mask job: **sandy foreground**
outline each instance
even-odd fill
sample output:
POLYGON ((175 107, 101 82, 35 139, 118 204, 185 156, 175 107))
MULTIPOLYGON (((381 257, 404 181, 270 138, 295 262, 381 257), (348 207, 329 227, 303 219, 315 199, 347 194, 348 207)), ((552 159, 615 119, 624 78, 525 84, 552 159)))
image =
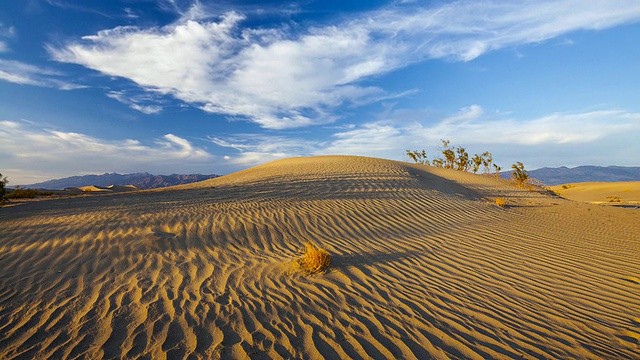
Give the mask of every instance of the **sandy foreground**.
POLYGON ((522 190, 501 179, 373 158, 332 156, 281 160, 223 177, 166 190, 32 202, 0 209, 0 359, 60 358, 140 358, 157 359, 259 358, 488 359, 640 359, 640 210, 595 205, 562 199, 547 192, 522 190), (326 247, 333 257, 329 272, 310 276, 290 272, 291 263, 307 240, 326 247), (506 208, 495 206, 496 197, 506 198, 506 208))

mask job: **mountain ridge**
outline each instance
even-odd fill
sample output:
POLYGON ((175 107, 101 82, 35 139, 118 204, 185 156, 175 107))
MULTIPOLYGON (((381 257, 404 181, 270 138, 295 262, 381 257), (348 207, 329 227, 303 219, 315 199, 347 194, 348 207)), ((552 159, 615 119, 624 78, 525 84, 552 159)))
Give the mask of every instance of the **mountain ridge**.
MULTIPOLYGON (((609 182, 632 181, 640 181, 640 167, 610 166, 600 166, 587 165, 570 168, 565 166, 559 167, 545 167, 527 171, 531 177, 540 180, 546 185, 558 185, 576 182, 609 182)), ((511 172, 505 172, 510 176, 511 172)))
POLYGON ((160 175, 154 175, 147 172, 141 173, 137 173, 121 174, 113 172, 99 175, 94 174, 66 177, 68 178, 55 179, 23 186, 25 187, 61 190, 67 188, 88 186, 107 187, 113 185, 118 186, 129 185, 133 185, 139 189, 151 189, 193 183, 219 177, 220 175, 211 174, 207 175, 199 174, 182 174, 160 175))

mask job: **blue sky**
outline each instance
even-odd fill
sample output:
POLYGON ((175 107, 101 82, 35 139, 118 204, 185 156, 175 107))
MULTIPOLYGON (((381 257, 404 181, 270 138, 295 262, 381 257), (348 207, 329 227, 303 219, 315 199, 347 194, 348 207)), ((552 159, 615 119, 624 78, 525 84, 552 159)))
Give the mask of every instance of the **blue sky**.
POLYGON ((66 176, 106 172, 197 173, 225 174, 283 157, 349 153, 406 161, 405 149, 426 149, 430 158, 436 157, 441 138, 466 147, 471 154, 489 150, 503 169, 520 160, 529 170, 545 166, 608 165, 639 166, 640 144, 640 2, 635 0, 501 1, 234 1, 130 0, 118 1, 27 0, 0 2, 0 170, 14 184, 27 184, 66 176))

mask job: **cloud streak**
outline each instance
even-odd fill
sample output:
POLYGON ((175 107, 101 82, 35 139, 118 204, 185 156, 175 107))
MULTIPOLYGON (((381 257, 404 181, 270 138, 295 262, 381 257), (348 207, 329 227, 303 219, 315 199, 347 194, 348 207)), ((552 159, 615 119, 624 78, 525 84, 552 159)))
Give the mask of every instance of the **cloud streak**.
POLYGON ((49 46, 49 52, 56 61, 79 64, 107 75, 130 79, 144 89, 172 96, 208 112, 245 118, 265 128, 282 129, 329 123, 340 117, 335 111, 342 105, 369 103, 389 96, 384 89, 363 84, 364 80, 428 59, 449 59, 455 61, 470 61, 487 52, 506 47, 542 42, 572 31, 601 29, 640 20, 640 3, 632 0, 602 1, 522 1, 509 2, 499 1, 460 1, 428 8, 409 4, 358 14, 354 18, 293 32, 290 27, 253 28, 245 26, 246 16, 232 11, 214 19, 198 2, 175 23, 156 28, 118 27, 83 37, 81 41, 73 41, 60 48, 49 46))
POLYGON ((22 178, 11 180, 15 184, 21 184, 37 182, 53 178, 81 174, 111 172, 133 172, 148 171, 158 173, 173 173, 178 169, 188 168, 190 172, 198 169, 204 172, 212 172, 210 162, 215 158, 205 150, 194 146, 187 140, 172 134, 167 134, 147 144, 132 139, 114 140, 101 139, 84 134, 46 129, 24 122, 8 121, 0 121, 0 155, 3 159, 3 171, 6 175, 21 174, 22 178))
POLYGON ((492 114, 486 114, 479 105, 471 105, 454 114, 426 123, 407 123, 403 120, 395 119, 392 112, 386 119, 335 130, 328 140, 312 140, 286 135, 270 135, 238 134, 228 137, 208 136, 209 145, 223 148, 228 155, 223 158, 212 155, 207 149, 175 134, 168 134, 145 143, 132 139, 107 140, 79 133, 49 129, 24 121, 0 121, 0 156, 3 160, 3 174, 10 176, 13 184, 27 184, 55 178, 88 173, 148 171, 154 173, 229 173, 272 160, 295 156, 347 154, 406 160, 404 153, 406 149, 426 149, 430 159, 438 156, 437 147, 442 139, 450 139, 454 145, 464 146, 471 152, 491 151, 499 164, 505 165, 528 158, 527 167, 594 164, 599 165, 637 165, 629 154, 640 153, 640 144, 633 139, 640 138, 640 113, 610 110, 575 113, 557 113, 533 119, 497 118, 492 114), (562 153, 572 151, 573 164, 565 164, 562 153), (20 178, 13 178, 12 174, 20 174, 20 178))
POLYGON ((349 154, 403 160, 405 150, 426 149, 430 158, 438 156, 438 147, 441 139, 451 140, 454 145, 465 146, 470 152, 490 150, 498 162, 510 162, 521 161, 523 156, 539 159, 535 166, 563 166, 561 153, 574 148, 574 158, 579 160, 575 165, 594 163, 605 165, 617 164, 634 166, 627 154, 640 152, 640 144, 632 145, 621 151, 618 139, 622 137, 640 137, 640 114, 616 110, 597 111, 578 113, 558 113, 533 119, 497 118, 484 112, 478 104, 462 108, 459 112, 429 124, 417 123, 407 124, 391 115, 388 119, 362 124, 356 127, 335 132, 329 141, 303 141, 292 138, 267 136, 253 137, 240 136, 236 138, 213 140, 217 145, 235 149, 239 154, 230 160, 243 165, 253 165, 277 158, 298 154, 305 155, 349 154))
POLYGON ((148 115, 162 113, 163 107, 158 104, 158 100, 156 100, 154 96, 148 94, 144 95, 128 95, 127 92, 120 90, 122 91, 111 91, 107 92, 107 96, 124 104, 135 110, 143 113, 148 115))
POLYGON ((0 59, 0 80, 6 81, 22 85, 29 85, 43 87, 56 88, 62 90, 71 90, 85 88, 84 86, 59 79, 65 75, 57 71, 47 69, 16 61, 0 59))

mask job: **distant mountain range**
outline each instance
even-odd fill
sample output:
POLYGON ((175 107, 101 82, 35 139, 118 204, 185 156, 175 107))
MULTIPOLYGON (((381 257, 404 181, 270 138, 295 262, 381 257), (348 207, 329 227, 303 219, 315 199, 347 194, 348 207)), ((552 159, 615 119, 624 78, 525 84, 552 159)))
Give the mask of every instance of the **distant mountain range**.
MULTIPOLYGON (((604 167, 600 166, 580 166, 572 168, 564 167, 552 168, 546 167, 534 170, 527 171, 531 178, 537 179, 550 186, 578 182, 607 182, 630 181, 640 181, 640 167, 633 167, 611 166, 604 167)), ((509 176, 512 172, 507 172, 509 176)))
POLYGON ((139 189, 150 189, 190 183, 202 181, 217 177, 220 175, 209 175, 193 174, 183 175, 179 174, 165 175, 154 175, 147 173, 134 173, 128 174, 107 173, 100 175, 93 175, 75 176, 38 183, 23 186, 29 188, 35 188, 57 190, 68 188, 77 187, 94 186, 99 187, 133 185, 139 189))
MULTIPOLYGON (((190 174, 154 175, 147 173, 134 173, 128 174, 107 173, 100 175, 92 175, 76 176, 48 181, 23 186, 29 188, 34 188, 58 190, 75 187, 95 186, 100 187, 133 185, 139 189, 148 189, 165 187, 202 181, 217 177, 220 175, 212 175, 190 174)), ((598 166, 579 166, 574 168, 562 167, 553 168, 547 167, 534 170, 528 170, 530 177, 537 179, 550 186, 578 182, 606 182, 629 181, 640 181, 640 167, 633 167, 611 166, 606 167, 598 166)), ((507 178, 511 176, 511 171, 505 171, 500 174, 507 178)))

